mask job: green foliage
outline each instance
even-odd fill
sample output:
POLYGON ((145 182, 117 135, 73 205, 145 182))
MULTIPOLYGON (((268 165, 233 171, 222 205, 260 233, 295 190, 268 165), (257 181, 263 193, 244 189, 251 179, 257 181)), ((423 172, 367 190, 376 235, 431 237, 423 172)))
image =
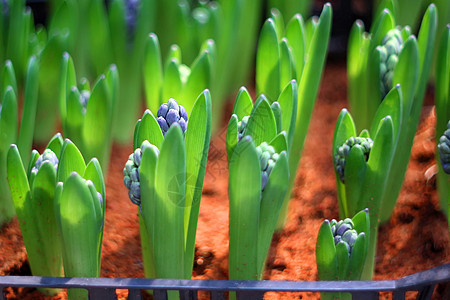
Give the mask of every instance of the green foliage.
POLYGON ((245 88, 241 88, 236 100, 232 116, 229 123, 226 140, 229 169, 230 224, 229 233, 230 237, 229 256, 229 279, 234 280, 260 280, 264 269, 264 265, 284 197, 287 191, 286 181, 289 177, 287 153, 288 149, 287 133, 280 128, 282 116, 277 105, 271 107, 268 100, 262 95, 256 100, 254 107, 250 96, 245 88), (238 122, 246 117, 248 121, 239 133, 238 122))
MULTIPOLYGON (((160 127, 155 117, 150 110, 146 110, 142 118, 138 120, 135 128, 133 148, 142 154, 138 159, 134 153, 132 158, 138 169, 140 203, 135 201, 139 206, 141 230, 141 241, 143 249, 148 251, 143 254, 146 276, 161 278, 190 278, 192 273, 198 215, 211 133, 211 100, 209 91, 205 90, 197 98, 190 114, 187 130, 183 133, 178 122, 172 123, 164 137, 160 127)), ((124 169, 126 186, 129 172, 124 169)))
POLYGON ((78 145, 86 159, 90 159, 96 157, 100 162, 105 174, 107 173, 112 142, 112 133, 113 117, 117 102, 119 79, 118 71, 115 65, 110 66, 105 75, 101 74, 91 89, 89 83, 86 79, 82 80, 77 86, 75 71, 75 67, 72 59, 67 52, 62 56, 61 73, 59 84, 60 92, 59 105, 64 135, 78 145))
MULTIPOLYGON (((316 258, 319 280, 326 280, 330 281, 343 280, 361 280, 362 272, 366 261, 369 244, 370 228, 370 224, 369 210, 365 209, 354 215, 353 219, 347 218, 338 222, 334 219, 330 222, 329 220, 325 220, 320 227, 316 244, 316 258)), ((322 299, 351 299, 351 294, 345 293, 321 293, 322 299)))
MULTIPOLYGON (((364 31, 364 26, 360 21, 355 23, 350 34, 347 59, 348 65, 349 98, 350 108, 354 117, 356 129, 360 131, 371 126, 372 133, 377 125, 375 118, 380 105, 384 102, 380 88, 381 73, 386 69, 380 64, 383 60, 386 49, 381 44, 391 30, 396 30, 401 33, 402 44, 397 63, 393 63, 392 89, 398 84, 401 84, 402 95, 401 100, 402 114, 398 129, 399 133, 395 149, 391 171, 387 173, 388 179, 388 185, 383 200, 382 210, 380 216, 382 224, 388 221, 395 205, 403 180, 409 159, 412 145, 419 119, 430 68, 437 23, 437 14, 436 7, 432 4, 428 8, 423 18, 417 38, 411 34, 410 29, 398 27, 393 13, 388 9, 381 10, 377 15, 369 33, 364 31)), ((387 106, 383 115, 392 115, 398 113, 398 109, 387 106)), ((388 6, 395 8, 395 3, 388 6)))

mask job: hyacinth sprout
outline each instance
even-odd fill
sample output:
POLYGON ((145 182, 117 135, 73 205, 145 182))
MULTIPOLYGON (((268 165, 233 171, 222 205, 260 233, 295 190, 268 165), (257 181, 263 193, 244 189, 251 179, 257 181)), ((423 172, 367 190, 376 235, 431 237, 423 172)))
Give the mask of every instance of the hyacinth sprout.
MULTIPOLYGON (((316 246, 316 258, 319 280, 328 280, 332 281, 341 280, 361 280, 369 246, 370 224, 369 209, 364 209, 358 213, 352 218, 346 218, 340 221, 332 220, 324 220, 319 230, 316 246)), ((322 299, 352 299, 352 296, 348 293, 321 293, 322 299)))
POLYGON ((393 206, 390 197, 388 186, 388 176, 394 171, 395 150, 399 147, 400 121, 402 117, 402 100, 401 88, 399 84, 390 91, 383 101, 375 115, 373 124, 369 130, 364 130, 357 134, 355 124, 349 112, 345 108, 341 111, 336 124, 333 141, 333 157, 338 195, 340 219, 350 218, 367 207, 370 211, 370 233, 368 253, 368 258, 362 274, 363 280, 370 280, 372 276, 377 234, 381 213, 393 206))
MULTIPOLYGON (((155 117, 151 110, 146 110, 135 126, 133 152, 129 157, 123 170, 124 180, 131 202, 139 206, 141 240, 143 252, 144 270, 146 277, 169 278, 177 278, 186 279, 191 278, 193 265, 198 215, 211 133, 211 100, 209 91, 205 90, 198 97, 190 113, 189 122, 186 110, 173 99, 161 105, 155 117)), ((178 292, 169 292, 169 298, 178 297, 178 292)))
MULTIPOLYGON (((16 145, 11 145, 8 154, 8 163, 7 167, 9 183, 33 276, 61 276, 64 265, 64 275, 68 277, 98 277, 100 273, 100 260, 105 208, 105 188, 102 170, 98 161, 94 158, 86 165, 83 156, 75 145, 68 139, 64 140, 60 134, 56 134, 51 140, 41 156, 37 151, 33 149, 27 169, 25 169, 16 145)), ((86 295, 87 291, 69 290, 69 298, 76 298, 80 295, 86 295)), ((55 292, 49 289, 44 292, 55 292)))
POLYGON ((378 46, 378 50, 380 54, 380 83, 381 95, 383 99, 387 94, 393 87, 393 81, 394 71, 398 61, 398 57, 402 49, 403 40, 401 32, 398 28, 394 28, 389 31, 384 38, 380 46, 378 46))
MULTIPOLYGON (((264 270, 264 265, 287 188, 286 183, 289 177, 287 153, 288 149, 288 140, 286 132, 282 129, 281 124, 284 120, 287 128, 292 120, 281 115, 279 106, 284 107, 285 103, 271 105, 263 94, 256 101, 254 107, 248 92, 242 87, 236 100, 232 116, 230 120, 227 132, 227 149, 229 168, 230 225, 229 232, 230 241, 229 248, 229 279, 234 280, 259 280, 264 270)), ((287 115, 291 117, 296 114, 287 115)))

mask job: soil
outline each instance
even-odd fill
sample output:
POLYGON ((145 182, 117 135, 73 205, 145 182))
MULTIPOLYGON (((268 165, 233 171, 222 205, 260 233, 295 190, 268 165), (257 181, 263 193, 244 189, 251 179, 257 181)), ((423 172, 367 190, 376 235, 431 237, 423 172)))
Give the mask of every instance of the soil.
MULTIPOLYGON (((315 258, 315 245, 319 227, 324 218, 338 218, 338 209, 335 180, 331 156, 332 137, 336 120, 341 109, 347 106, 345 63, 328 61, 310 125, 293 192, 286 224, 283 231, 274 236, 264 276, 265 280, 286 280, 309 281, 318 280, 315 258)), ((428 89, 406 176, 397 204, 390 222, 380 228, 374 280, 386 280, 395 279, 450 262, 450 246, 447 220, 440 211, 434 176, 430 175, 435 163, 434 154, 435 145, 434 136, 435 115, 433 109, 433 90, 428 89)), ((234 98, 225 114, 222 129, 212 140, 210 148, 199 218, 196 245, 193 279, 228 279, 228 197, 227 193, 228 175, 225 146, 225 126, 234 98)), ((136 206, 129 201, 126 190, 122 182, 122 168, 132 150, 130 146, 114 145, 107 183, 107 202, 103 245, 101 277, 144 277, 136 206)), ((2 228, 0 235, 0 275, 31 275, 17 220, 13 220, 2 228)), ((7 299, 37 299, 44 298, 37 290, 28 288, 7 288, 7 299)), ((311 293, 266 293, 266 299, 318 299, 320 295, 311 293)), ((443 299, 448 296, 449 286, 439 285, 433 299, 443 299)), ((126 291, 118 290, 119 299, 126 299, 126 291)), ((52 299, 65 299, 67 295, 63 292, 52 299)), ((383 294, 383 299, 392 297, 388 294, 383 294)), ((409 300, 413 297, 414 293, 406 295, 409 300)))

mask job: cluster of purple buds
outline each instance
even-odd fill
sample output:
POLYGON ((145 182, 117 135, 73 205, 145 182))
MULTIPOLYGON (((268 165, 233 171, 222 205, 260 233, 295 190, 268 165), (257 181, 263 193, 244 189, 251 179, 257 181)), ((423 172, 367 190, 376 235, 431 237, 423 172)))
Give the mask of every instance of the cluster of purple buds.
POLYGON ((343 145, 339 147, 335 156, 334 159, 336 171, 339 175, 341 181, 345 184, 345 164, 346 158, 349 154, 353 146, 354 147, 358 147, 363 150, 366 162, 369 157, 370 151, 373 145, 373 141, 371 138, 359 137, 350 137, 343 145))
POLYGON ((55 170, 57 170, 59 161, 56 155, 53 151, 49 149, 45 149, 45 150, 42 155, 39 156, 34 165, 32 168, 31 173, 37 174, 39 170, 43 163, 48 161, 49 162, 54 166, 55 170))
POLYGON ((439 142, 437 146, 439 152, 440 160, 443 169, 445 173, 450 174, 450 121, 448 121, 447 126, 447 128, 442 136, 440 137, 439 142))
POLYGON ((142 143, 141 147, 136 149, 129 157, 127 161, 123 170, 124 178, 124 183, 126 187, 129 191, 128 194, 131 201, 136 205, 140 206, 141 202, 140 181, 140 168, 142 157, 143 150, 147 148, 153 148, 159 156, 159 149, 155 146, 151 144, 146 140, 142 143))
POLYGON ((248 124, 249 116, 244 116, 238 123, 238 141, 242 140, 243 134, 247 125, 248 124))
POLYGON ((382 41, 382 45, 377 48, 380 50, 380 87, 383 99, 391 89, 393 85, 393 76, 395 67, 398 61, 398 57, 402 49, 403 41, 400 30, 396 28, 390 30, 386 35, 382 41))
POLYGON ((338 222, 334 219, 330 222, 331 230, 333 235, 335 246, 339 243, 343 243, 346 247, 348 252, 349 258, 351 254, 355 243, 355 242, 359 235, 363 235, 366 234, 362 232, 358 234, 354 228, 354 224, 350 218, 343 219, 338 222))
POLYGON ((158 110, 157 115, 157 121, 161 129, 164 137, 173 123, 177 123, 179 124, 184 134, 186 130, 188 125, 188 116, 186 111, 183 106, 178 104, 176 100, 171 98, 167 103, 163 103, 158 110))
POLYGON ((270 174, 275 164, 279 157, 279 154, 275 152, 275 149, 270 145, 265 142, 261 143, 256 149, 258 156, 260 160, 261 172, 261 192, 263 192, 268 182, 270 174))

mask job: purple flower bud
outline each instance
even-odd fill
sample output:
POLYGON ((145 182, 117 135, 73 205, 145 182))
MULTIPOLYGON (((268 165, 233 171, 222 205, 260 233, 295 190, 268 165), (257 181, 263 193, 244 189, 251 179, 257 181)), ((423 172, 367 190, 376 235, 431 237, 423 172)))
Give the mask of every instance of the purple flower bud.
POLYGON ((169 98, 167 105, 168 103, 168 107, 169 111, 170 109, 174 109, 175 111, 179 112, 179 106, 176 100, 172 98, 170 100, 169 98))
POLYGON ((164 135, 168 130, 169 128, 169 126, 166 121, 163 117, 159 117, 158 116, 157 121, 164 135))
POLYGON ((185 119, 181 118, 180 119, 178 122, 182 130, 182 132, 185 132, 187 129, 187 121, 186 123, 185 119))
POLYGON ((188 116, 186 111, 184 107, 180 105, 179 108, 179 113, 180 117, 184 119, 186 121, 188 120, 188 116))
POLYGON ((161 117, 165 118, 169 109, 167 103, 163 103, 159 108, 157 113, 157 117, 161 117))
POLYGON ((171 126, 173 123, 178 122, 179 118, 179 112, 177 110, 173 109, 169 109, 169 110, 166 116, 166 120, 169 126, 171 126))

